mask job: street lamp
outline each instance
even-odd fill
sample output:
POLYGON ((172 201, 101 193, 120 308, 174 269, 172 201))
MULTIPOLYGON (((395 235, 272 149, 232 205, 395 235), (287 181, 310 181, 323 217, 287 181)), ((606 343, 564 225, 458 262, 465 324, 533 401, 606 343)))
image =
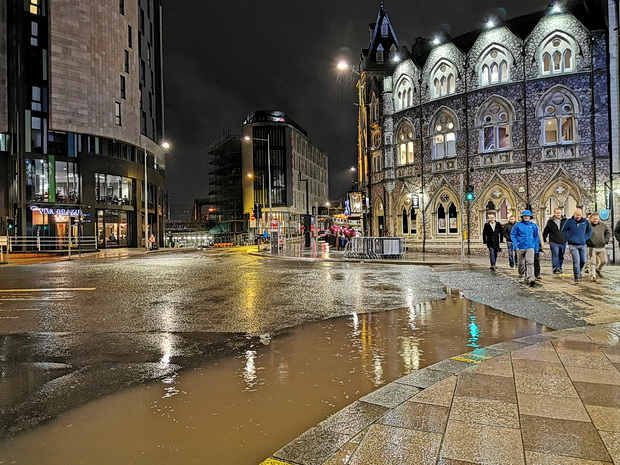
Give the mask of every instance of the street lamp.
POLYGON ((254 137, 246 136, 243 138, 247 141, 255 140, 267 142, 267 164, 268 186, 268 193, 269 213, 268 222, 269 228, 271 228, 272 212, 272 182, 271 167, 270 144, 270 136, 268 131, 266 139, 254 137))
MULTIPOLYGON (((261 203, 263 203, 265 198, 265 189, 264 177, 262 174, 257 176, 261 178, 261 188, 262 192, 261 199, 261 203)), ((260 229, 261 229, 259 225, 257 228, 258 233, 257 234, 257 240, 258 250, 260 253, 260 233, 259 235, 260 229)), ((254 173, 247 173, 247 177, 253 180, 256 176, 254 173)), ((258 202, 255 201, 255 208, 257 208, 258 202)), ((262 213, 261 215, 260 222, 264 224, 262 220, 262 213)), ((258 211, 256 213, 258 216, 258 211)))
POLYGON ((304 229, 305 247, 310 247, 310 227, 311 223, 309 213, 309 182, 308 178, 302 179, 301 173, 299 173, 299 183, 306 182, 306 215, 304 223, 304 229))
MULTIPOLYGON (((144 195, 143 193, 144 201, 144 239, 145 249, 149 251, 149 232, 148 209, 148 171, 147 154, 146 143, 143 147, 144 161, 144 195)), ((163 149, 168 150, 171 146, 170 142, 164 141, 160 145, 163 149)))

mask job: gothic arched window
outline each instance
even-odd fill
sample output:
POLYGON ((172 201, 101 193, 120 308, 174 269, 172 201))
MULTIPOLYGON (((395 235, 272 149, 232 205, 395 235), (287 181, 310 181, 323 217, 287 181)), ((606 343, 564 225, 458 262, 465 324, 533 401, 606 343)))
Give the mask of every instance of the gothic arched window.
POLYGON ((492 97, 481 105, 478 114, 478 122, 480 129, 480 152, 493 152, 511 149, 512 145, 510 136, 511 130, 511 124, 514 119, 514 113, 509 103, 500 97, 492 97))
POLYGON ((575 41, 571 37, 556 31, 553 35, 544 41, 540 50, 541 69, 543 75, 554 74, 559 74, 573 71, 574 67, 574 57, 576 49, 575 41))
POLYGON ((412 124, 406 122, 402 124, 397 132, 398 148, 398 153, 397 164, 401 165, 413 163, 414 161, 414 141, 413 143, 414 136, 412 124))
POLYGON ((432 97, 437 98, 452 94, 456 91, 456 69, 451 63, 446 60, 442 60, 439 64, 436 65, 431 74, 430 81, 430 85, 432 92, 432 97))
POLYGON ((457 120, 455 115, 449 111, 443 110, 434 118, 432 127, 433 145, 433 159, 440 159, 454 157, 457 155, 456 148, 456 140, 457 120))
POLYGON ((409 107, 413 106, 413 99, 414 87, 409 79, 403 79, 398 85, 395 93, 394 94, 395 102, 395 106, 396 110, 402 110, 409 107))
POLYGON ((480 64, 479 72, 480 82, 482 86, 491 85, 508 82, 510 78, 509 72, 511 60, 509 54, 504 50, 498 46, 494 46, 483 54, 480 64))
POLYGON ((542 127, 542 141, 544 145, 569 144, 573 144, 577 142, 577 121, 575 116, 579 111, 579 104, 577 99, 568 89, 560 88, 547 94, 540 102, 537 112, 540 118, 542 127))

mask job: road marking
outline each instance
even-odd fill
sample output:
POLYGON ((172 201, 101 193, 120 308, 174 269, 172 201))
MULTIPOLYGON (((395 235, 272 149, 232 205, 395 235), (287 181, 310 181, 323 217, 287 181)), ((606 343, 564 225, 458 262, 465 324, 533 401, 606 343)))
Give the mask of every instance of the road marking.
POLYGON ((0 293, 23 292, 53 292, 74 291, 93 291, 97 288, 44 288, 42 289, 0 289, 0 293))
MULTIPOLYGON (((32 297, 23 297, 17 298, 0 298, 0 301, 64 301, 69 299, 62 297, 44 297, 40 298, 32 297)), ((6 309, 6 311, 13 311, 10 309, 6 309)))
POLYGON ((451 357, 452 360, 456 360, 458 361, 476 364, 480 364, 482 362, 479 360, 474 360, 467 358, 459 356, 454 356, 456 357, 451 357))

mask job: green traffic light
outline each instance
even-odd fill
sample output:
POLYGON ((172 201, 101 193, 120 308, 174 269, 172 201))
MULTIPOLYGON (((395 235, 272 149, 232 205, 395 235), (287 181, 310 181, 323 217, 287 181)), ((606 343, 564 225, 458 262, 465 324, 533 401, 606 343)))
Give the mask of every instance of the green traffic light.
POLYGON ((475 196, 473 192, 468 192, 465 197, 467 201, 471 201, 474 200, 475 196))

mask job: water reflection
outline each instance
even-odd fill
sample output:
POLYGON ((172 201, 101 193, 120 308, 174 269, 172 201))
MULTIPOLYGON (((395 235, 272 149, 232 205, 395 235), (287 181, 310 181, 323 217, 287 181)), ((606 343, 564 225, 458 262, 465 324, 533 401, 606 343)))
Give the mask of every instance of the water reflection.
MULTIPOLYGON (((458 354, 506 340, 539 333, 544 328, 532 322, 501 313, 452 295, 445 301, 427 303, 397 310, 371 314, 353 313, 349 316, 295 327, 273 336, 267 346, 256 338, 248 351, 246 347, 235 356, 213 361, 199 369, 187 370, 156 383, 126 390, 78 408, 35 430, 0 445, 1 461, 23 463, 107 465, 113 463, 159 464, 208 463, 244 464, 259 463, 266 457, 331 414, 384 384, 426 366, 458 354)), ((162 347, 162 364, 170 363, 170 354, 175 354, 170 338, 162 347)))

